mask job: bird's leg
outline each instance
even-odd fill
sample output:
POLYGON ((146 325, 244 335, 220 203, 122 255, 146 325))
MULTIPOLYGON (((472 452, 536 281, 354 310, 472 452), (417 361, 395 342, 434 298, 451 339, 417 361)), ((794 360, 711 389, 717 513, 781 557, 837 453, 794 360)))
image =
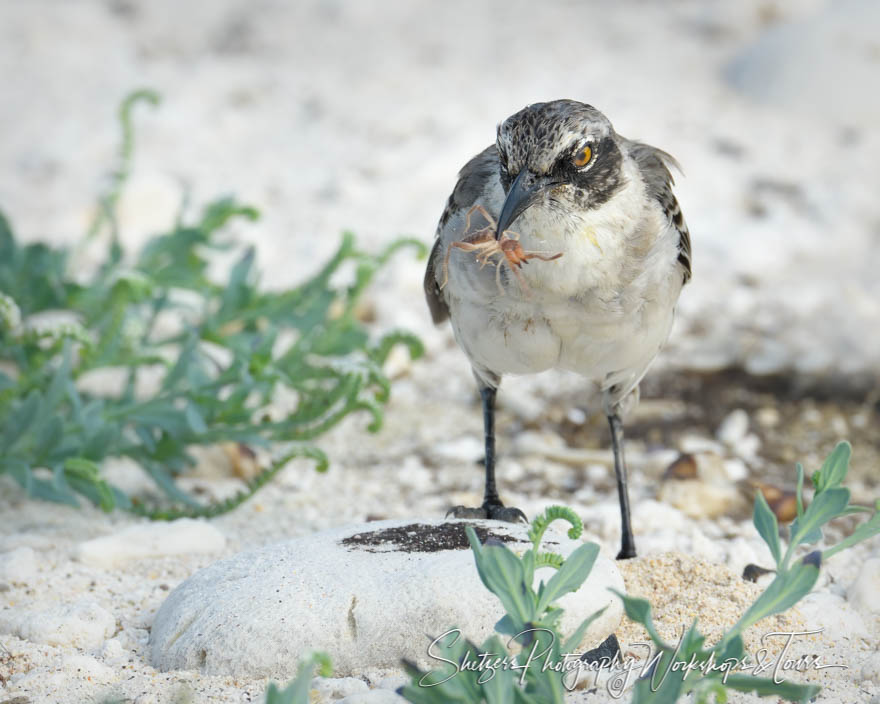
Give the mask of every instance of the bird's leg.
POLYGON ((487 518, 514 523, 519 522, 527 522, 527 518, 520 509, 513 507, 505 507, 501 501, 497 489, 495 477, 495 452, 494 413, 497 388, 489 386, 485 386, 480 389, 484 423, 485 459, 484 463, 485 471, 485 484, 483 505, 477 508, 469 508, 462 506, 453 507, 447 514, 459 518, 487 518))
POLYGON ((622 422, 620 418, 615 412, 608 416, 611 434, 614 462, 621 513, 621 549, 616 559, 628 559, 636 556, 636 550, 631 525, 630 511, 627 482, 627 475, 623 449, 623 442, 624 438, 622 422))
POLYGON ((485 486, 483 506, 502 505, 497 490, 495 478, 495 447, 494 422, 495 402, 497 389, 487 386, 480 390, 482 405, 484 428, 485 456, 485 486))

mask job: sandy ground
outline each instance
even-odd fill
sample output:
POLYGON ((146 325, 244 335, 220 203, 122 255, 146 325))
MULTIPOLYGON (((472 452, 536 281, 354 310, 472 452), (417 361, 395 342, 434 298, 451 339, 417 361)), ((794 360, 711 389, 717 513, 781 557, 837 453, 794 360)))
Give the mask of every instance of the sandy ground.
MULTIPOLYGON (((878 75, 875 13, 869 2, 839 2, 831 15, 820 0, 645 3, 508 2, 173 2, 9 0, 0 4, 0 74, 5 78, 0 126, 0 205, 23 239, 71 242, 88 226, 95 195, 117 147, 113 113, 123 94, 146 85, 163 93, 161 109, 139 111, 137 169, 122 203, 122 227, 131 246, 170 223, 186 188, 194 205, 230 191, 263 210, 261 223, 235 230, 241 241, 254 243, 269 285, 290 285, 335 247, 339 231, 353 228, 364 247, 376 247, 403 233, 429 241, 459 167, 493 139, 496 122, 529 102, 566 96, 588 101, 607 113, 619 132, 673 152, 685 168, 677 190, 693 237, 695 277, 682 296, 678 323, 629 424, 636 534, 645 558, 627 577, 628 585, 660 602, 657 619, 671 631, 696 614, 712 634, 736 615, 718 604, 747 605, 737 574, 747 562, 768 560, 741 502, 731 498, 720 516, 700 516, 702 498, 676 501, 659 479, 678 451, 694 451, 729 484, 762 479, 790 486, 794 460, 813 468, 841 437, 855 442, 853 493, 862 502, 877 496, 880 286, 876 276, 879 212, 880 111, 863 78, 878 75), (725 421, 736 408, 745 411, 745 432, 724 432, 725 421), (824 88, 812 84, 790 66, 801 66, 824 88), (717 592, 719 602, 692 599, 717 592)), ((351 418, 325 439, 334 464, 326 476, 295 464, 247 505, 210 523, 226 541, 210 553, 195 540, 190 551, 98 566, 76 559, 85 540, 116 533, 135 519, 31 502, 0 477, 0 551, 9 557, 1 583, 0 702, 135 701, 258 701, 266 683, 180 672, 158 673, 145 662, 151 617, 169 591, 198 568, 242 549, 364 518, 438 515, 451 504, 475 502, 480 490, 480 418, 467 365, 446 329, 432 329, 421 296, 422 262, 396 257, 369 295, 378 330, 404 326, 422 335, 429 353, 417 363, 395 360, 395 387, 382 433, 367 436, 363 418, 351 418), (15 618, 85 603, 84 622, 109 619, 107 632, 71 627, 54 645, 13 635, 15 618)), ((500 470, 506 498, 532 515, 556 501, 575 507, 606 552, 615 551, 617 517, 604 422, 588 389, 571 377, 545 375, 506 382, 499 399, 500 470)), ((877 612, 847 599, 865 561, 880 555, 876 541, 835 557, 824 571, 816 595, 793 620, 826 632, 810 644, 829 662, 849 666, 804 675, 827 686, 820 701, 869 701, 880 694, 877 612)), ((236 483, 218 466, 187 482, 207 498, 233 491, 236 483)), ((343 681, 321 691, 328 702, 359 688, 343 681)), ((604 701, 608 695, 586 689, 571 694, 571 701, 604 701)), ((130 467, 107 470, 137 489, 130 467)), ((362 681, 377 687, 388 674, 364 671, 362 681)))

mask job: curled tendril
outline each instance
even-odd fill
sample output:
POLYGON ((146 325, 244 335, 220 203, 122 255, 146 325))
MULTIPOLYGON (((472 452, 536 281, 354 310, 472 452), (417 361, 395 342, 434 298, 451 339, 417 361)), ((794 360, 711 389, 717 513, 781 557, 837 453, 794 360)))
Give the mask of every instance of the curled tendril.
POLYGON ((535 568, 550 567, 557 569, 561 567, 564 562, 564 558, 560 555, 556 553, 544 552, 538 552, 535 556, 535 568))
POLYGON ((533 520, 528 535, 536 550, 548 526, 554 521, 559 519, 567 521, 572 525, 568 532, 568 537, 574 540, 580 537, 583 531, 583 523, 573 509, 563 506, 555 505, 547 508, 544 513, 533 520))

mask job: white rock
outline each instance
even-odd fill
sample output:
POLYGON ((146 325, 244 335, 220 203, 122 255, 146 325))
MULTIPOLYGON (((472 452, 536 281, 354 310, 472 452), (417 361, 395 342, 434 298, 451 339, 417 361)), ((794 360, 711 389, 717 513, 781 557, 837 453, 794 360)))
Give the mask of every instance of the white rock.
POLYGON ((115 632, 116 621, 112 614, 92 600, 83 600, 72 604, 63 604, 44 611, 29 611, 9 616, 0 613, 0 632, 11 632, 26 640, 56 646, 71 646, 83 649, 93 649, 98 647, 115 632))
POLYGON ((340 700, 335 704, 404 704, 407 700, 388 689, 375 689, 364 692, 351 695, 340 700))
POLYGON ((731 449, 737 456, 746 460, 752 461, 756 459, 761 445, 761 441, 759 436, 753 433, 749 433, 734 444, 731 449))
POLYGON ((576 407, 572 407, 566 412, 566 417, 568 421, 576 425, 581 425, 585 423, 587 419, 587 414, 581 409, 576 407))
POLYGON ((746 465, 740 458, 725 459, 723 462, 724 469, 728 479, 732 482, 742 481, 748 477, 749 471, 746 465))
MULTIPOLYGON (((295 663, 310 649, 329 652, 337 675, 348 676, 368 668, 399 668, 402 656, 428 667, 439 664, 427 657, 428 634, 439 636, 455 626, 478 643, 494 631, 494 625, 504 612, 497 598, 485 588, 479 578, 471 551, 457 530, 464 522, 431 519, 422 521, 384 521, 339 528, 232 556, 201 570, 173 591, 155 616, 150 643, 150 662, 159 669, 198 669, 205 673, 285 679, 292 676, 295 663), (456 548, 442 547, 452 540, 456 548)), ((592 625, 583 643, 585 650, 601 642, 620 622, 623 609, 607 588, 623 589, 623 582, 614 562, 600 555, 585 586, 558 602, 565 609, 560 632, 571 633, 582 620, 607 604, 606 612, 592 625)), ((480 521, 467 524, 515 539, 511 549, 525 550, 527 526, 480 521)), ((550 530, 544 548, 566 555, 582 543, 550 530)), ((552 577, 552 570, 544 568, 535 580, 552 577)))
POLYGON ((880 558, 874 557, 866 560, 863 564, 855 581, 849 588, 847 592, 847 598, 853 606, 863 612, 874 613, 880 612, 880 558))
POLYGON ((13 550, 0 554, 0 580, 12 583, 29 583, 36 575, 38 571, 36 556, 34 550, 29 547, 19 547, 13 550))
POLYGON ((732 446, 745 437, 748 431, 749 423, 749 417, 745 410, 741 409, 736 409, 725 417, 719 426, 716 435, 717 439, 728 446, 732 446))
POLYGON ((107 567, 133 560, 154 557, 192 553, 212 553, 221 551, 226 545, 226 538, 217 528, 203 520, 196 520, 186 518, 168 522, 155 522, 132 525, 116 533, 80 543, 77 547, 77 556, 80 561, 94 566, 107 567))

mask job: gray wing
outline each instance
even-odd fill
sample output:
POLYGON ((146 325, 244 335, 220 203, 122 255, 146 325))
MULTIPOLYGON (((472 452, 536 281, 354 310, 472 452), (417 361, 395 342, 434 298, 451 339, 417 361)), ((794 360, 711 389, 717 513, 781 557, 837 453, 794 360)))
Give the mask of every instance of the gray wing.
POLYGON ((647 185, 648 195, 658 202, 669 222, 679 234, 679 250, 678 261, 682 267, 684 283, 691 279, 691 244, 689 232, 677 200, 671 187, 675 184, 669 167, 674 168, 680 172, 681 168, 676 160, 670 154, 644 143, 629 142, 629 152, 639 165, 647 185))
POLYGON ((492 145, 470 160, 459 173, 459 179, 448 201, 437 227, 436 239, 429 257, 424 280, 424 288, 427 302, 434 323, 438 324, 449 318, 449 309, 437 276, 438 271, 442 275, 443 261, 445 257, 445 250, 449 243, 446 238, 441 236, 447 227, 458 220, 477 203, 483 204, 493 216, 497 218, 497 213, 486 200, 486 195, 499 182, 499 161, 496 147, 492 145))

